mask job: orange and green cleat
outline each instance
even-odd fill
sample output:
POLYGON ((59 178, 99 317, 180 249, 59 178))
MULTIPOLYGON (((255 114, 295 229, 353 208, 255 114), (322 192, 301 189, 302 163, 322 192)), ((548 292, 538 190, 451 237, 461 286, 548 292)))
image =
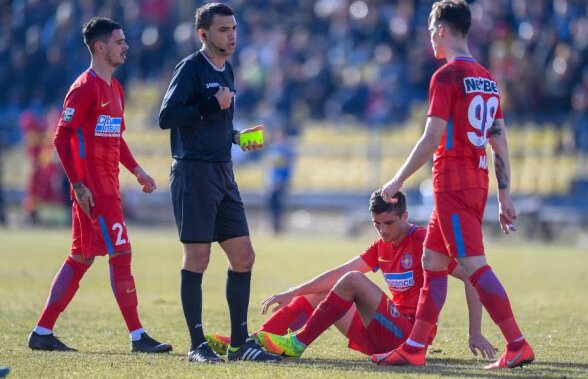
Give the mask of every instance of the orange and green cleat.
POLYGON ((521 367, 534 361, 534 353, 530 345, 526 342, 518 349, 513 351, 506 349, 504 353, 500 357, 497 361, 491 364, 484 367, 486 370, 501 369, 505 369, 517 367, 521 367))
POLYGON ((371 356, 371 361, 379 365, 404 366, 408 365, 413 366, 424 366, 425 364, 426 349, 414 354, 409 353, 404 350, 404 344, 401 344, 399 347, 389 352, 380 354, 375 354, 371 356))
POLYGON ((230 345, 231 337, 218 334, 205 334, 205 338, 211 348, 216 354, 221 355, 226 355, 229 344, 230 345))
POLYGON ((281 355, 285 357, 298 358, 303 354, 307 346, 296 338, 296 334, 289 333, 284 336, 277 335, 261 331, 259 331, 256 336, 258 341, 268 352, 281 355))

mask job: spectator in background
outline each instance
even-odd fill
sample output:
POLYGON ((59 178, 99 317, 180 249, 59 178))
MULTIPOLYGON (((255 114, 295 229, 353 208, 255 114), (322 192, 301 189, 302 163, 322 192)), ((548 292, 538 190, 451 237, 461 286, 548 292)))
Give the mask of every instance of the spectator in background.
POLYGON ((283 231, 283 212, 292 173, 292 166, 294 158, 294 152, 292 146, 287 139, 287 135, 281 130, 276 130, 272 136, 267 152, 270 166, 268 174, 268 206, 270 213, 273 232, 277 235, 283 231))

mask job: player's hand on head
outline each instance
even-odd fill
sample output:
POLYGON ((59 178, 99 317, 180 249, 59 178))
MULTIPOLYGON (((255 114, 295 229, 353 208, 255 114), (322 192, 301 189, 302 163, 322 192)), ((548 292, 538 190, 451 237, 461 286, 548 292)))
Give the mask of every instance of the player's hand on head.
POLYGON ((496 348, 480 333, 478 334, 470 334, 468 344, 471 351, 474 356, 478 356, 478 350, 481 355, 484 359, 494 359, 496 352, 496 348))
POLYGON ((392 197, 395 195, 399 192, 402 186, 402 183, 400 182, 395 178, 394 178, 382 186, 380 190, 383 200, 389 203, 396 203, 397 199, 392 197))
POLYGON ((147 193, 151 193, 157 189, 155 180, 142 169, 143 168, 138 167, 135 171, 134 173, 136 177, 138 182, 141 186, 142 192, 147 193))
POLYGON ((293 299, 294 295, 288 291, 283 293, 282 293, 271 296, 262 302, 261 314, 266 314, 270 306, 274 304, 278 304, 272 308, 272 312, 275 312, 289 304, 293 299))
POLYGON ((218 102, 221 110, 228 109, 231 105, 232 100, 235 94, 236 93, 232 91, 227 87, 222 87, 222 85, 214 95, 218 102))
POLYGON ((72 185, 77 202, 80 206, 85 214, 90 218, 92 217, 92 208, 95 205, 92 193, 84 184, 80 182, 81 183, 75 183, 72 185))

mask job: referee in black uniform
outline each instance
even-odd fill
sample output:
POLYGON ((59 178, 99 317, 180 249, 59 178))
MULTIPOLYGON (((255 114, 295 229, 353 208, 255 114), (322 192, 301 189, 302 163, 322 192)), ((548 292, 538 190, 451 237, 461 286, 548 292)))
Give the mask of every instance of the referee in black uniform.
MULTIPOLYGON (((183 244, 183 259, 181 275, 181 300, 191 339, 191 347, 188 354, 189 362, 216 363, 224 361, 212 351, 204 336, 202 325, 202 277, 209 263, 211 243, 217 241, 227 256, 229 264, 226 286, 226 294, 231 320, 231 342, 227 354, 229 360, 278 361, 281 357, 266 352, 248 336, 247 317, 250 293, 251 272, 255 257, 250 239, 246 215, 232 169, 231 152, 231 143, 239 143, 240 133, 262 129, 261 125, 239 132, 233 128, 234 100, 235 93, 233 72, 230 64, 227 60, 235 50, 237 40, 235 15, 233 9, 226 5, 218 3, 209 3, 197 9, 195 15, 196 31, 203 45, 201 49, 185 58, 177 65, 161 106, 159 122, 161 128, 170 130, 173 161, 170 176, 170 189, 176 223, 180 240, 183 244)), ((249 142, 242 150, 256 150, 264 146, 249 142)))

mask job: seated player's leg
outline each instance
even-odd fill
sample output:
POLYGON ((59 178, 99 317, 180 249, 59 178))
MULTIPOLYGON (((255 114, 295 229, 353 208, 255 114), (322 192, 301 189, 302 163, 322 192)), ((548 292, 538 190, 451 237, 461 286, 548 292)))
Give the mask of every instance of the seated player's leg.
MULTIPOLYGON (((291 302, 271 315, 262 325, 259 330, 252 333, 249 337, 256 337, 258 332, 261 331, 278 335, 285 335, 291 331, 296 331, 304 325, 316 307, 325 297, 327 293, 312 294, 295 297, 291 302)), ((218 334, 206 334, 205 337, 213 351, 220 355, 225 355, 230 344, 231 340, 230 336, 218 334)))
MULTIPOLYGON (((312 342, 330 326, 343 319, 354 303, 354 300, 364 322, 369 323, 373 317, 380 301, 381 290, 360 272, 355 271, 345 274, 333 288, 323 301, 319 304, 302 330, 295 335, 279 336, 262 332, 258 333, 260 343, 269 351, 291 357, 299 357, 312 342)), ((350 322, 347 318, 342 324, 347 321, 348 325, 339 325, 344 330, 349 328, 350 322)))
MULTIPOLYGON (((82 225, 80 218, 87 218, 78 205, 75 202, 72 208, 72 240, 71 255, 67 257, 63 265, 56 275, 52 283, 48 299, 35 328, 29 338, 28 344, 30 348, 38 350, 61 351, 69 351, 73 350, 64 344, 53 335, 53 328, 59 316, 67 307, 73 298, 79 287, 79 283, 86 272, 93 262, 94 258, 92 257, 85 258, 82 254, 82 225)), ((88 231, 83 232, 87 235, 88 231)))
POLYGON ((346 335, 349 340, 348 346, 353 349, 368 355, 377 354, 387 352, 397 347, 406 340, 413 326, 414 320, 400 313, 392 301, 384 293, 380 291, 380 298, 378 305, 369 322, 365 323, 359 312, 355 312, 346 335))

